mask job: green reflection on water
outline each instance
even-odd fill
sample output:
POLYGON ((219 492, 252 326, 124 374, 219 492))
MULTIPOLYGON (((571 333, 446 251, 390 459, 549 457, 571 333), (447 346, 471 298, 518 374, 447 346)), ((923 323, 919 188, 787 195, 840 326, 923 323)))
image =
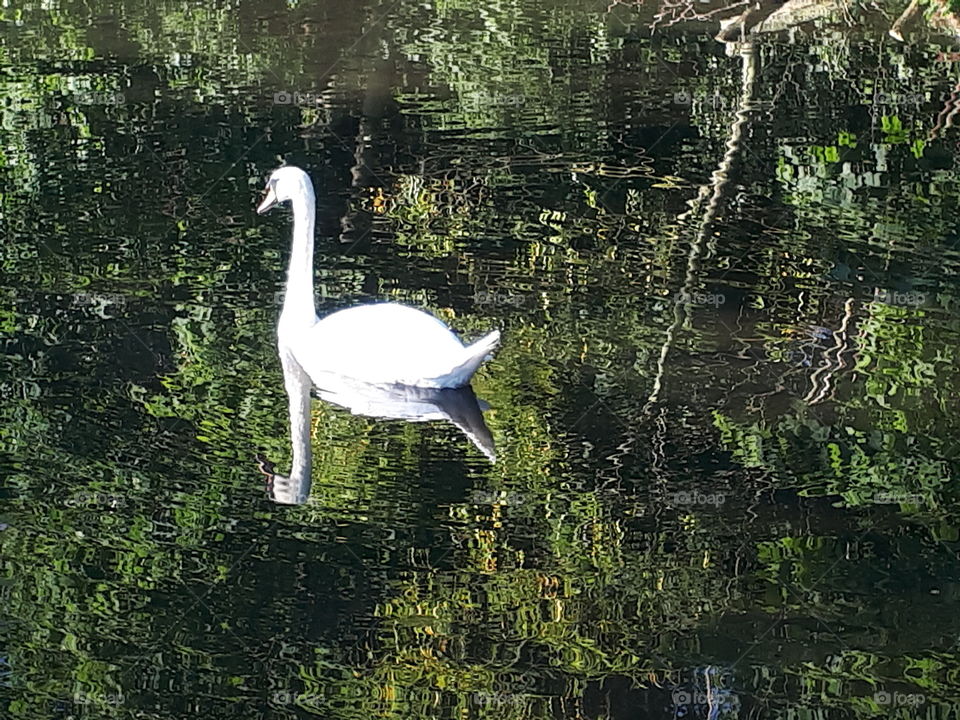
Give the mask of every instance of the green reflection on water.
POLYGON ((651 25, 655 8, 519 2, 242 4, 32 3, 0 10, 3 264, 0 303, 4 499, 1 511, 6 617, 0 633, 0 684, 11 717, 242 716, 411 717, 860 717, 925 710, 945 718, 957 704, 956 519, 958 190, 953 131, 942 97, 958 79, 931 38, 880 46, 876 13, 828 11, 789 34, 772 31, 729 54, 710 24, 651 25), (290 467, 286 404, 273 336, 290 233, 285 218, 257 219, 251 210, 264 176, 282 158, 304 165, 318 187, 317 281, 322 311, 373 299, 397 299, 431 310, 469 338, 500 324, 506 342, 475 382, 499 449, 493 467, 453 427, 374 421, 317 403, 313 420, 314 473, 310 503, 289 509, 271 503, 253 457, 290 467))

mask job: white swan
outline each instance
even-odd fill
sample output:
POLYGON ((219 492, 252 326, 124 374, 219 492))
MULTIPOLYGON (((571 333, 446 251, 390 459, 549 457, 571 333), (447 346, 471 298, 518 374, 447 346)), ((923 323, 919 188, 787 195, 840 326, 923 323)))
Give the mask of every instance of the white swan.
POLYGON ((315 311, 313 263, 315 203, 313 186, 307 174, 297 167, 285 166, 273 172, 267 182, 266 195, 256 212, 262 214, 281 202, 290 200, 294 217, 292 254, 289 263, 285 297, 278 325, 278 343, 284 363, 295 360, 317 386, 322 386, 328 376, 346 377, 372 384, 410 386, 424 388, 455 388, 465 386, 482 362, 498 345, 500 333, 495 330, 471 345, 465 347, 442 321, 422 311, 397 303, 374 303, 341 310, 319 320, 315 311))

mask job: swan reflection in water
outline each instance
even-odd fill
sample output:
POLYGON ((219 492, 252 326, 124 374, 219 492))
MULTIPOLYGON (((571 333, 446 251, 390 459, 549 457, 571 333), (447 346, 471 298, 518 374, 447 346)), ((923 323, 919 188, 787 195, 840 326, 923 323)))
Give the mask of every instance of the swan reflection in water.
MULTIPOLYGON (((316 394, 323 400, 349 410, 353 414, 385 419, 398 419, 410 422, 444 420, 454 425, 493 463, 496 459, 494 441, 481 413, 490 407, 478 399, 470 386, 436 389, 393 385, 387 386, 371 385, 333 374, 317 379, 316 394)), ((289 399, 292 452, 292 465, 289 477, 275 473, 270 463, 260 459, 261 471, 266 474, 272 499, 279 504, 304 504, 310 495, 312 463, 311 432, 311 387, 315 384, 291 355, 281 352, 286 391, 289 399)))

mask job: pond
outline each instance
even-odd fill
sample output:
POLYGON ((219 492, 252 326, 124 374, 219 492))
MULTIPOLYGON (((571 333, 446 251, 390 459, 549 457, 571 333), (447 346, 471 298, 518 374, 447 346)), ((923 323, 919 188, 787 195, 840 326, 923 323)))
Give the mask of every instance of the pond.
POLYGON ((919 20, 901 42, 887 32, 901 5, 808 3, 785 17, 774 9, 748 34, 734 32, 744 4, 556 0, 240 2, 26 0, 0 7, 1 434, 0 706, 9 718, 717 718, 955 717, 960 707, 960 500, 955 483, 960 449, 960 132, 953 126, 960 92, 960 53, 919 20), (275 336, 291 242, 289 211, 255 214, 266 175, 284 162, 305 168, 317 191, 315 275, 318 313, 385 299, 429 310, 470 341, 499 328, 503 342, 472 383, 494 451, 450 422, 373 418, 316 398, 309 419, 313 465, 303 497, 278 498, 274 475, 292 466, 291 427, 275 336))

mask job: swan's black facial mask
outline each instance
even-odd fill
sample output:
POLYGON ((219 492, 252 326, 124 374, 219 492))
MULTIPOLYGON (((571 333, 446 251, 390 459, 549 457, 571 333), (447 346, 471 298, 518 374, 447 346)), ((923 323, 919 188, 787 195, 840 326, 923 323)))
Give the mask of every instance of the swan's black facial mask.
POLYGON ((279 203, 276 195, 275 184, 269 181, 265 189, 266 194, 263 200, 257 208, 257 213, 262 215, 271 209, 279 203))

